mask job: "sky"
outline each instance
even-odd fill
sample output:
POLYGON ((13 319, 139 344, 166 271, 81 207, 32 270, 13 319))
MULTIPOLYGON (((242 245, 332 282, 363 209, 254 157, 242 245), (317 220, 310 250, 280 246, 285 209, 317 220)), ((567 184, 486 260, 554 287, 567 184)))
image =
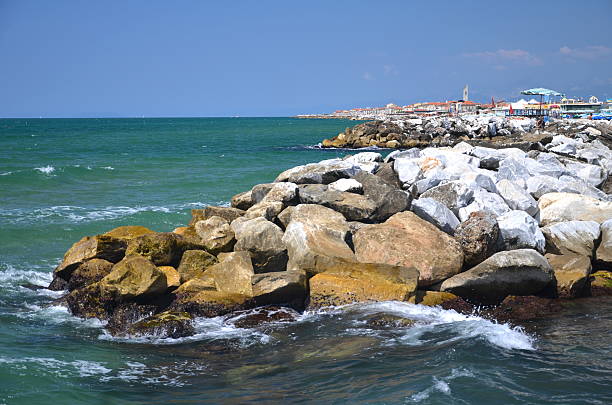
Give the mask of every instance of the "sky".
POLYGON ((135 1, 64 1, 0 0, 0 117, 287 116, 303 113, 320 113, 346 108, 460 99, 464 85, 469 84, 471 100, 482 102, 498 99, 515 100, 523 88, 548 87, 571 96, 612 98, 612 0, 594 1, 359 1, 266 1, 135 1))

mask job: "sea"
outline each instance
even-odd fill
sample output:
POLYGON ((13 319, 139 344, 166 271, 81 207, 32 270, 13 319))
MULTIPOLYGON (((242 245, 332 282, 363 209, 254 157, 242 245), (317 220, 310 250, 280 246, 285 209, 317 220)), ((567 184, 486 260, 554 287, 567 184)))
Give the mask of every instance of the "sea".
POLYGON ((315 147, 321 140, 338 134, 356 121, 279 118, 136 118, 124 119, 0 119, 0 404, 215 404, 220 403, 411 404, 612 404, 612 299, 590 298, 569 302, 563 311, 517 327, 447 310, 397 302, 354 305, 302 313, 297 321, 243 329, 235 327, 231 318, 196 319, 197 335, 183 339, 139 338, 114 338, 105 332, 101 321, 73 318, 64 307, 49 304, 63 293, 25 288, 24 284, 46 285, 65 251, 84 235, 94 235, 122 225, 143 225, 157 231, 169 231, 190 221, 190 210, 208 205, 228 205, 231 196, 260 183, 273 181, 278 173, 293 166, 354 153, 346 150, 323 150, 315 147), (417 321, 413 326, 374 330, 365 321, 378 313, 405 316, 417 321))

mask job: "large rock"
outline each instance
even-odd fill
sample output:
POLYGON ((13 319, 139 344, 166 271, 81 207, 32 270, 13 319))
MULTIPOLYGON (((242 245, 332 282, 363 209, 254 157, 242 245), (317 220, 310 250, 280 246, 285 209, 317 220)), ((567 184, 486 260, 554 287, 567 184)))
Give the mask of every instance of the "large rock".
POLYGON ((360 168, 351 162, 339 160, 335 160, 331 162, 313 163, 292 168, 285 171, 278 175, 275 182, 291 182, 297 184, 329 184, 341 178, 350 178, 358 172, 360 168))
POLYGON ((514 148, 502 149, 495 149, 477 146, 467 152, 471 155, 477 157, 480 161, 480 166, 487 169, 498 169, 501 161, 510 156, 521 158, 527 155, 522 150, 514 148))
POLYGON ((227 254, 221 262, 210 267, 208 271, 214 279, 217 291, 226 293, 243 295, 249 297, 253 297, 252 282, 252 276, 255 274, 251 263, 251 259, 248 252, 235 252, 227 254))
POLYGON ((407 267, 414 267, 420 272, 419 285, 425 286, 437 283, 461 271, 463 263, 463 253, 461 247, 452 237, 441 231, 437 227, 422 219, 412 212, 403 212, 394 215, 384 223, 362 227, 355 234, 353 238, 356 257, 360 262, 375 263, 382 263, 407 267))
POLYGON ((543 233, 539 228, 536 220, 524 211, 513 210, 497 218, 500 231, 499 244, 500 250, 529 249, 534 249, 543 254, 545 251, 545 239, 543 233))
POLYGON ((177 298, 168 309, 172 311, 187 312, 193 316, 214 317, 220 316, 240 310, 244 310, 252 308, 256 305, 254 300, 250 297, 244 295, 228 293, 222 291, 206 290, 194 292, 188 292, 177 294, 177 298))
POLYGON ((600 166, 596 165, 589 164, 571 161, 566 161, 565 166, 569 172, 578 177, 582 179, 592 186, 596 187, 600 186, 607 177, 607 173, 600 166))
POLYGON ((376 152, 366 152, 358 153, 354 155, 345 157, 343 161, 349 162, 354 164, 363 171, 370 173, 374 173, 378 168, 383 159, 381 154, 376 152))
POLYGON ((307 280, 306 276, 303 272, 291 271, 276 272, 261 274, 255 274, 252 278, 252 288, 253 296, 258 305, 281 304, 291 304, 297 307, 302 307, 306 297, 307 285, 307 280))
POLYGON ((283 231, 275 224, 263 218, 256 218, 244 222, 237 228, 235 251, 245 251, 250 254, 255 271, 259 273, 283 271, 286 269, 288 259, 287 250, 283 242, 283 231))
POLYGON ((174 267, 170 266, 159 266, 158 269, 163 272, 166 276, 167 281, 168 289, 172 290, 177 288, 181 285, 180 278, 180 274, 174 267))
POLYGON ((612 295, 612 272, 608 271, 598 271, 591 274, 589 278, 589 289, 590 295, 595 296, 608 296, 612 295))
POLYGON ((596 261, 599 265, 608 266, 612 266, 612 218, 601 224, 601 241, 596 251, 596 261))
POLYGON ((255 204, 252 199, 252 195, 250 190, 245 192, 240 193, 232 197, 231 202, 231 207, 245 211, 255 204))
POLYGON ((67 288, 70 291, 95 283, 99 281, 111 272, 113 265, 113 263, 103 259, 99 259, 92 259, 80 265, 72 274, 68 282, 67 288))
POLYGON ((165 293, 168 287, 165 273, 161 271, 149 260, 140 256, 131 256, 125 258, 120 262, 114 265, 111 272, 100 281, 101 288, 114 291, 122 302, 136 299, 150 298, 165 293))
POLYGON ((533 249, 520 249, 497 253, 470 270, 456 275, 446 280, 441 284, 440 291, 450 292, 463 298, 484 303, 497 303, 503 300, 507 295, 530 295, 538 293, 554 282, 554 275, 552 269, 546 259, 533 249))
POLYGON ((192 218, 188 226, 193 226, 199 221, 207 220, 212 217, 220 217, 231 223, 235 219, 244 215, 246 210, 243 210, 231 207, 208 206, 203 209, 191 209, 192 218))
POLYGON ((179 235, 174 233, 157 233, 153 234, 146 234, 130 240, 126 250, 126 256, 139 255, 152 261, 155 265, 160 266, 168 265, 173 266, 177 265, 181 258, 182 253, 185 247, 183 238, 179 235))
POLYGON ((282 183, 275 183, 261 184, 254 186, 251 192, 252 199, 255 203, 259 203, 263 201, 272 202, 280 202, 286 205, 294 203, 297 201, 298 188, 296 184, 289 182, 284 182, 282 183))
POLYGON ((243 218, 248 219, 252 219, 262 217, 269 221, 274 221, 277 216, 285 207, 284 203, 277 201, 261 201, 248 209, 245 214, 243 218))
POLYGON ((560 181, 556 178, 549 176, 541 175, 533 176, 528 178, 526 182, 526 190, 536 199, 538 199, 545 194, 556 192, 559 192, 563 186, 560 181))
POLYGON ((186 312, 174 312, 166 311, 141 320, 129 326, 123 335, 132 337, 151 336, 158 338, 171 338, 175 339, 190 336, 196 333, 190 314, 186 312))
POLYGON ((398 174, 398 177, 401 183, 411 185, 415 183, 423 177, 423 172, 419 163, 419 159, 409 158, 397 158, 393 163, 393 167, 394 171, 398 174))
POLYGON ((488 212, 484 211, 479 211, 471 214, 469 218, 458 226, 455 231, 455 238, 461 246, 463 250, 465 259, 465 265, 471 267, 480 263, 496 252, 496 247, 499 236, 499 226, 495 216, 488 212))
POLYGON ((465 207, 472 202, 474 191, 460 181, 453 181, 434 187, 428 190, 421 195, 422 198, 431 198, 438 201, 444 205, 456 215, 459 215, 459 209, 465 207))
POLYGON ((178 267, 177 270, 180 275, 181 283, 200 276, 208 269, 212 266, 217 263, 217 259, 214 256, 207 252, 202 250, 188 250, 183 253, 182 258, 178 267))
POLYGON ((361 171, 352 178, 356 180, 362 185, 364 195, 368 198, 373 201, 376 207, 374 212, 370 219, 376 222, 380 222, 384 221, 394 214, 403 211, 410 209, 412 199, 411 195, 388 184, 379 177, 364 171, 361 171))
POLYGON ((474 191, 474 197, 472 202, 468 206, 459 209, 459 218, 462 222, 467 220, 473 212, 478 212, 485 211, 490 213, 497 217, 503 215, 511 210, 501 196, 497 194, 489 192, 483 189, 478 189, 474 191))
POLYGON ((230 224, 226 219, 218 216, 212 216, 205 220, 202 220, 195 223, 194 227, 197 234, 201 239, 201 243, 206 247, 206 250, 214 255, 217 255, 222 252, 231 252, 236 242, 234 231, 231 229, 230 224))
POLYGON ((585 256, 589 258, 593 256, 596 243, 600 235, 600 226, 597 222, 591 221, 569 221, 567 222, 561 222, 546 226, 541 229, 546 239, 546 252, 558 255, 563 254, 573 254, 585 256))
POLYGON ((103 235, 127 241, 143 235, 156 233, 155 232, 145 227, 141 226, 121 226, 114 229, 103 234, 103 235))
POLYGON ((311 206, 298 205, 292 215, 282 240, 288 251, 289 261, 287 265, 288 270, 304 271, 310 274, 318 273, 320 268, 343 259, 355 260, 353 252, 346 242, 348 234, 348 224, 334 214, 311 206))
POLYGON ((413 212, 421 218, 433 224, 443 231, 451 235, 452 235, 457 227, 460 223, 456 216, 443 204, 431 198, 421 198, 412 202, 411 211, 413 212))
POLYGON ((351 193, 331 190, 325 185, 314 184, 312 185, 305 185, 300 187, 299 196, 301 204, 318 204, 332 209, 344 215, 349 220, 359 221, 368 220, 375 214, 377 207, 374 201, 362 195, 351 193))
POLYGON ((315 223, 336 233, 340 239, 345 240, 349 231, 349 225, 343 215, 329 208, 315 204, 299 204, 301 205, 287 207, 278 217, 282 225, 286 228, 292 220, 307 223, 315 223))
POLYGON ((125 254, 127 244, 125 240, 120 239, 105 235, 97 235, 91 237, 87 236, 75 243, 65 254, 62 262, 58 265, 54 271, 54 275, 68 281, 73 271, 83 263, 89 260, 96 258, 103 259, 115 263, 121 260, 125 254))
POLYGON ((569 193, 550 193, 542 196, 539 201, 540 217, 540 221, 543 226, 558 222, 565 222, 574 220, 585 221, 594 221, 601 224, 612 217, 612 202, 606 202, 590 197, 569 193))
POLYGON ((554 272, 557 286, 557 295, 561 298, 573 298, 582 296, 586 293, 585 289, 591 270, 591 262, 589 257, 580 255, 570 254, 557 255, 548 253, 546 257, 554 272))
POLYGON ((505 201, 510 208, 514 210, 521 210, 527 212, 530 216, 535 216, 538 211, 538 205, 534 198, 522 187, 511 181, 502 178, 496 185, 499 194, 505 201))
POLYGON ((382 163, 379 167, 375 174, 376 176, 381 178, 384 182, 393 187, 397 189, 401 189, 403 184, 400 180, 398 175, 393 168, 393 163, 382 163))
POLYGON ((309 306, 315 308, 327 306, 336 306, 359 302, 386 301, 392 300, 401 301, 414 301, 414 293, 416 289, 419 275, 417 269, 383 264, 361 263, 345 263, 327 268, 325 272, 318 274, 311 278, 309 282, 310 287, 309 306))
POLYGON ((342 192, 349 192, 359 194, 363 194, 363 187, 361 183, 354 179, 345 179, 343 178, 329 184, 329 189, 342 192))

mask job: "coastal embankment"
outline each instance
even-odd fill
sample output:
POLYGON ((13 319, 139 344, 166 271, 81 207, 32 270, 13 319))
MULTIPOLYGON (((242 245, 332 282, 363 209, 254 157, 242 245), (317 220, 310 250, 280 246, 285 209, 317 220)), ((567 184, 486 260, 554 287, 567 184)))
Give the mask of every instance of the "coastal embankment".
MULTIPOLYGON (((48 288, 68 293, 53 304, 66 305, 74 316, 104 320, 108 331, 115 336, 185 337, 195 334, 194 321, 199 318, 240 316, 237 327, 298 320, 302 311, 336 308, 350 304, 394 301, 440 307, 466 314, 478 313, 483 317, 516 323, 559 310, 569 299, 612 293, 612 201, 609 177, 612 171, 612 152, 602 141, 604 132, 592 125, 570 123, 564 135, 523 127, 515 132, 536 138, 520 143, 527 148, 473 146, 451 133, 440 134, 441 139, 458 138, 454 146, 413 148, 386 155, 370 151, 295 167, 280 173, 273 183, 260 184, 231 198, 231 207, 213 206, 193 210, 191 222, 170 232, 155 232, 142 226, 124 226, 79 240, 66 253, 48 288)), ((408 316, 385 315, 367 320, 372 328, 395 326, 408 327, 416 321, 408 316)), ((514 136, 511 130, 495 124, 496 136, 514 136)), ((427 125, 419 133, 437 133, 434 127, 427 125)), ((460 133, 481 135, 472 128, 460 133)), ((496 138, 489 131, 484 138, 496 138)))

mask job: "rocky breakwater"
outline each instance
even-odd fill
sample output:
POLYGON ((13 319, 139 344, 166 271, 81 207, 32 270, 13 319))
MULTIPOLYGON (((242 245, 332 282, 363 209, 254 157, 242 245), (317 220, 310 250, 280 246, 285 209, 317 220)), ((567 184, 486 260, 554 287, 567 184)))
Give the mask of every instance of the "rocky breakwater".
POLYGON ((452 146, 463 141, 467 141, 474 145, 500 147, 519 147, 525 150, 535 147, 539 143, 548 143, 552 134, 559 134, 573 137, 579 134, 589 137, 599 136, 608 142, 612 142, 612 124, 606 121, 572 120, 555 120, 548 123, 544 129, 536 129, 536 119, 521 119, 472 115, 455 117, 427 117, 398 120, 373 121, 360 124, 346 130, 335 137, 323 140, 321 144, 322 148, 358 148, 373 147, 399 149, 434 146, 452 146))
POLYGON ((50 289, 67 291, 63 301, 75 316, 107 320, 107 328, 113 335, 176 337, 194 334, 193 318, 227 316, 257 307, 287 308, 257 311, 254 319, 243 319, 245 325, 277 320, 288 321, 305 309, 365 302, 394 300, 470 311, 473 304, 498 306, 502 318, 511 313, 538 313, 532 308, 546 306, 551 298, 604 294, 612 292, 612 204, 610 195, 601 190, 612 169, 612 152, 598 142, 581 142, 560 135, 549 142, 550 152, 525 152, 519 149, 490 149, 461 143, 453 148, 431 148, 394 152, 385 158, 371 151, 296 167, 281 173, 273 183, 260 184, 232 198, 230 207, 209 207, 192 211, 192 222, 171 232, 155 232, 144 227, 127 226, 76 241, 56 268, 50 289), (576 147, 576 156, 590 156, 590 162, 559 156, 551 149, 576 147))

